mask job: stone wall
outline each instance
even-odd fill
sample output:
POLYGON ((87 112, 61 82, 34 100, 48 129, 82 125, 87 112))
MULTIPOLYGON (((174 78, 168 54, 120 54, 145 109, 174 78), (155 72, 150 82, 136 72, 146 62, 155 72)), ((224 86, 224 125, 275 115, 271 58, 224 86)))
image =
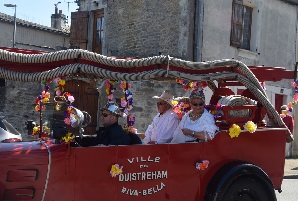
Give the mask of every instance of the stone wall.
POLYGON ((30 83, 18 82, 6 80, 6 87, 1 87, 0 98, 0 104, 1 102, 0 110, 0 114, 5 116, 5 119, 10 123, 22 134, 24 139, 28 139, 27 136, 27 132, 25 123, 28 120, 34 120, 35 122, 39 122, 39 114, 34 109, 35 105, 34 104, 35 99, 38 95, 41 92, 42 88, 41 84, 37 83, 30 83))
POLYGON ((163 0, 165 1, 154 0, 148 1, 144 0, 124 1, 116 0, 107 2, 107 8, 105 9, 106 27, 106 45, 108 55, 131 57, 144 57, 155 56, 159 54, 167 55, 188 60, 192 60, 193 58, 192 51, 193 53, 193 27, 194 23, 193 19, 194 13, 194 4, 193 0, 163 0))

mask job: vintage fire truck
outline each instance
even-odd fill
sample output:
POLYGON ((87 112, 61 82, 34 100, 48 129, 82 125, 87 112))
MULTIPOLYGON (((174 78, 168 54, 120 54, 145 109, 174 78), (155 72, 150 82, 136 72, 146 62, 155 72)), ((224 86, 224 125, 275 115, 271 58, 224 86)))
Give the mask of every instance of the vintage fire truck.
POLYGON ((38 82, 62 76, 76 75, 81 77, 107 79, 122 81, 138 81, 142 80, 173 81, 177 79, 206 82, 214 94, 206 107, 210 111, 222 113, 216 119, 216 123, 220 129, 213 140, 206 142, 197 142, 174 144, 159 144, 149 145, 139 144, 123 146, 96 146, 82 147, 74 143, 60 143, 55 139, 48 138, 27 142, 19 140, 5 139, 0 144, 0 200, 69 201, 121 201, 125 200, 134 201, 170 200, 175 201, 225 201, 232 200, 271 201, 276 200, 275 190, 280 192, 284 174, 285 154, 285 145, 292 140, 292 135, 267 97, 260 81, 277 81, 285 78, 289 79, 293 78, 293 71, 288 71, 283 68, 275 68, 259 66, 247 66, 239 61, 231 59, 203 62, 193 62, 162 55, 154 57, 138 59, 119 59, 100 55, 95 53, 77 49, 38 54, 17 53, 13 50, 1 50, 0 51, 0 78, 24 82, 38 82), (229 85, 242 85, 247 88, 241 96, 235 95, 225 87, 229 85), (255 129, 243 129, 249 121, 255 129), (233 127, 239 128, 237 135, 232 136, 233 127), (262 121, 266 115, 268 119, 266 126, 262 121), (220 112, 215 106, 221 102, 220 112))

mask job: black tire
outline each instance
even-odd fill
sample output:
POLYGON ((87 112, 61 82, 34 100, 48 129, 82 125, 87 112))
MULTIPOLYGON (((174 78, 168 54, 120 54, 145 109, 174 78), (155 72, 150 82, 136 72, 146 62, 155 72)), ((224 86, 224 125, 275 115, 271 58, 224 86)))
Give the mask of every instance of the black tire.
POLYGON ((219 200, 222 201, 272 201, 276 200, 276 198, 275 194, 272 194, 271 189, 267 189, 266 185, 263 185, 262 181, 259 180, 253 177, 240 177, 233 181, 226 190, 223 194, 219 200))

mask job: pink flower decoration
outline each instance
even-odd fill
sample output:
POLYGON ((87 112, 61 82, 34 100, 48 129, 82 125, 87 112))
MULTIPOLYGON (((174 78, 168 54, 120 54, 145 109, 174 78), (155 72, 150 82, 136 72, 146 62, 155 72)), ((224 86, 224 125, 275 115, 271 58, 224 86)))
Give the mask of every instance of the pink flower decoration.
POLYGON ((298 85, 294 82, 291 83, 292 87, 296 87, 298 85))
POLYGON ((64 121, 65 124, 70 125, 70 123, 71 123, 69 118, 65 118, 64 121))
POLYGON ((111 94, 108 96, 108 100, 113 100, 113 94, 111 94))
POLYGON ((108 89, 110 86, 110 82, 108 80, 105 82, 105 85, 108 89))
POLYGON ((71 103, 75 101, 73 100, 75 100, 73 96, 68 96, 68 101, 72 102, 71 103))
POLYGON ((61 94, 61 90, 57 90, 56 93, 57 96, 60 96, 61 94))
POLYGON ((295 102, 298 101, 298 94, 295 94, 293 98, 293 99, 295 102))

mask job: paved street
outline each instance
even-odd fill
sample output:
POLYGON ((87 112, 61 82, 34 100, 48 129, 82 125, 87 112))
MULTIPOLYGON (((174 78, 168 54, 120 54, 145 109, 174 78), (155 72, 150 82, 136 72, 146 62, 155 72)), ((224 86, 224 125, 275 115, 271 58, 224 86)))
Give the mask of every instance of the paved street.
POLYGON ((276 190, 276 196, 278 201, 297 201, 298 195, 298 190, 297 192, 298 186, 298 158, 294 159, 286 159, 285 163, 285 167, 284 178, 282 185, 282 193, 278 193, 276 190))
POLYGON ((298 190, 297 192, 298 186, 298 179, 284 179, 282 185, 282 193, 277 193, 279 192, 275 191, 276 193, 277 201, 297 201, 298 195, 298 190))
POLYGON ((298 158, 293 158, 295 159, 287 159, 286 158, 285 163, 284 178, 287 179, 298 179, 298 158))

